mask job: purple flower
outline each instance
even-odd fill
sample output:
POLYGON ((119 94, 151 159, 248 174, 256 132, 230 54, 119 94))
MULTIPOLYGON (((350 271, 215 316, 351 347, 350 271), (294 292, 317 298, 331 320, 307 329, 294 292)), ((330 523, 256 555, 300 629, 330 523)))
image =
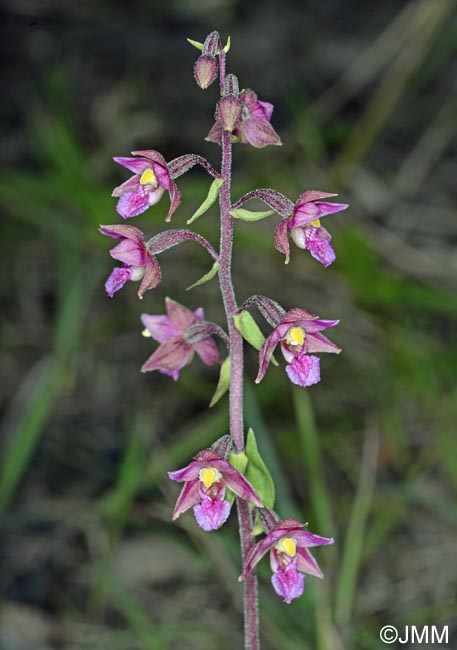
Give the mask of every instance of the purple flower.
POLYGON ((174 509, 173 516, 173 521, 192 507, 198 526, 206 531, 216 530, 224 524, 230 514, 231 504, 225 498, 226 486, 239 497, 254 504, 260 508, 264 506, 254 489, 244 476, 227 461, 211 449, 207 449, 198 453, 190 464, 183 469, 168 473, 169 479, 180 482, 184 482, 184 486, 179 496, 174 509))
POLYGON ((332 544, 334 540, 330 538, 321 537, 304 530, 305 525, 293 519, 287 519, 280 522, 267 534, 265 538, 251 548, 247 555, 241 578, 245 578, 254 568, 266 553, 270 550, 270 562, 273 573, 271 581, 275 591, 287 603, 302 595, 304 588, 304 574, 313 575, 323 579, 323 575, 316 561, 307 548, 332 544))
POLYGON ((264 377, 272 355, 278 343, 280 343, 282 352, 287 362, 286 371, 288 376, 292 383, 305 387, 318 383, 320 379, 320 373, 319 358, 308 353, 319 352, 339 353, 341 349, 319 332, 338 324, 340 320, 322 320, 302 309, 294 308, 285 314, 281 321, 262 345, 259 355, 259 370, 256 383, 260 382, 264 377))
POLYGON ((220 354, 213 339, 209 336, 195 343, 190 343, 187 339, 186 332, 192 333, 192 326, 198 323, 204 323, 204 313, 202 307, 193 312, 172 299, 166 298, 166 305, 167 315, 158 315, 142 314, 141 319, 146 331, 152 338, 161 344, 143 365, 141 369, 144 372, 155 370, 172 377, 175 381, 178 379, 180 370, 191 362, 195 352, 205 364, 209 366, 222 361, 220 354))
POLYGON ((299 248, 309 250, 312 256, 326 267, 333 263, 336 257, 330 242, 332 237, 325 228, 321 226, 320 219, 326 215, 338 212, 346 209, 349 205, 329 202, 320 200, 338 195, 319 191, 309 190, 300 195, 294 207, 293 213, 278 224, 275 234, 275 248, 286 255, 286 265, 290 260, 290 251, 288 238, 289 234, 299 248))
POLYGON ((143 234, 137 227, 124 225, 102 225, 99 229, 102 234, 121 240, 110 252, 111 257, 123 263, 123 267, 115 267, 105 283, 105 290, 109 296, 113 297, 114 293, 121 289, 127 281, 141 281, 137 296, 142 298, 145 291, 155 288, 159 284, 161 277, 160 268, 156 258, 150 253, 144 240, 143 234))
POLYGON ((117 212, 125 219, 139 215, 153 205, 159 202, 165 190, 169 191, 170 199, 170 207, 165 221, 170 221, 172 215, 179 205, 181 200, 181 195, 176 185, 170 176, 167 164, 161 154, 153 150, 131 152, 138 158, 122 157, 114 157, 115 162, 132 171, 135 175, 113 190, 112 196, 120 197, 116 207, 117 212))
MULTIPOLYGON (((233 141, 251 145, 257 148, 262 148, 268 145, 281 145, 282 143, 279 136, 270 124, 270 122, 274 107, 271 103, 259 101, 256 94, 253 90, 247 89, 240 93, 241 111, 240 119, 236 127, 233 132, 233 141)), ((220 144, 221 142, 223 129, 218 120, 213 126, 207 136, 206 140, 220 144)))

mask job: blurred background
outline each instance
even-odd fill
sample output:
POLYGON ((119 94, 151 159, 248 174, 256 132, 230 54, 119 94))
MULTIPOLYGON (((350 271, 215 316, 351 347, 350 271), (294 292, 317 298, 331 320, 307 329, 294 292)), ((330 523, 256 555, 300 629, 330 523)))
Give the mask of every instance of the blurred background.
MULTIPOLYGON (((154 348, 141 334, 140 313, 163 313, 166 294, 194 309, 204 305, 208 319, 224 323, 216 281, 186 292, 185 287, 209 270, 208 255, 192 242, 161 255, 163 282, 140 303, 131 284, 110 301, 102 286, 112 267, 108 241, 97 233, 98 224, 119 223, 110 192, 128 176, 110 160, 136 149, 156 148, 169 160, 186 152, 201 153, 217 166, 220 148, 203 140, 212 123, 217 88, 199 91, 191 75, 198 52, 186 43, 186 37, 202 41, 213 28, 232 38, 228 67, 263 100, 276 104, 272 122, 285 146, 259 150, 235 147, 233 198, 255 187, 274 187, 294 199, 305 189, 335 190, 351 210, 328 218, 338 261, 326 271, 306 253, 293 247, 290 266, 272 246, 276 216, 255 224, 237 223, 234 267, 239 303, 253 293, 267 294, 289 308, 297 305, 341 323, 330 335, 344 353, 322 358, 322 383, 307 390, 293 390, 282 368, 271 368, 261 386, 254 386, 257 354, 246 347, 246 423, 253 427, 277 485, 277 511, 309 522, 311 531, 336 538, 335 546, 315 551, 327 579, 308 579, 304 597, 287 606, 272 592, 268 560, 259 569, 263 646, 267 650, 357 650, 383 647, 378 634, 382 625, 449 625, 449 647, 456 647, 457 537, 457 357, 456 246, 457 3, 453 0, 411 0, 403 2, 224 0, 115 1, 3 0, 2 7, 3 86, 0 203, 2 209, 1 266, 1 311, 0 646, 2 650, 100 649, 119 650, 229 649, 242 647, 241 587, 235 516, 219 533, 202 534, 189 514, 172 525, 170 515, 178 489, 166 479, 166 470, 184 466, 192 455, 228 431, 227 397, 208 410, 219 373, 196 361, 176 382, 155 372, 143 376, 138 369, 154 348)), ((180 228, 206 195, 210 179, 197 169, 178 180, 184 202, 172 220, 180 228)), ((168 198, 134 221, 151 236, 163 228, 168 198)), ((216 244, 219 232, 215 208, 195 223, 194 228, 216 244)))

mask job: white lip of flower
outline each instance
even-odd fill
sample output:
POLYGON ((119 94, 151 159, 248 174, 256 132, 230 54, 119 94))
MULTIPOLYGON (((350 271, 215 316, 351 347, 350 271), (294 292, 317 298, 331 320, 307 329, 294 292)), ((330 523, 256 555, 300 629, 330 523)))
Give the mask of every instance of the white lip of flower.
POLYGON ((295 346, 302 346, 304 342, 306 337, 306 333, 302 328, 298 327, 293 327, 287 332, 285 340, 288 345, 295 346))
POLYGON ((295 557, 297 544, 295 539, 291 538, 283 538, 274 546, 279 552, 284 553, 290 557, 295 557))
POLYGON ((208 489, 215 483, 219 481, 222 477, 221 472, 214 468, 208 467, 209 468, 204 468, 200 470, 199 475, 199 479, 204 485, 208 489))
POLYGON ((141 280, 144 276, 145 272, 145 266, 135 266, 130 268, 130 279, 133 281, 137 281, 141 280))

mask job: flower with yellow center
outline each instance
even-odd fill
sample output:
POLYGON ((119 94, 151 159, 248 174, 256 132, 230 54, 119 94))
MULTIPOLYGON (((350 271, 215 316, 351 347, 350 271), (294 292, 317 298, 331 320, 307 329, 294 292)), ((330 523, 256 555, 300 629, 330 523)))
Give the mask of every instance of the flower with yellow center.
POLYGON ((279 552, 286 553, 290 557, 295 557, 297 544, 295 539, 286 537, 279 541, 276 547, 279 552))
POLYGON ((206 489, 209 489, 213 484, 217 482, 222 478, 222 474, 216 469, 212 468, 202 468, 199 473, 199 479, 204 485, 206 489))
POLYGON ((288 345, 295 346, 303 346, 306 336, 305 331, 300 327, 292 327, 287 333, 285 340, 288 345))
POLYGON ((141 185, 149 185, 147 184, 157 185, 157 181, 156 176, 152 168, 146 168, 142 173, 140 178, 139 181, 141 185))

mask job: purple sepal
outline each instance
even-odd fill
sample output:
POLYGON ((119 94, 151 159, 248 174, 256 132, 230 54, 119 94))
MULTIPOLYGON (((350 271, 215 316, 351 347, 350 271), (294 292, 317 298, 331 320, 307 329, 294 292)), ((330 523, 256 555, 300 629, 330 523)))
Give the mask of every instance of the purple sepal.
POLYGON ((182 514, 197 504, 200 500, 200 496, 198 482, 192 481, 185 483, 182 489, 175 506, 172 517, 173 521, 176 519, 182 514))
POLYGON ((200 528, 207 532, 218 529, 225 523, 229 516, 231 508, 230 502, 223 500, 223 493, 214 500, 208 497, 203 497, 200 504, 195 505, 193 509, 196 521, 200 528))
POLYGON ((190 363, 193 357, 193 350, 192 346, 186 343, 179 337, 174 337, 163 342, 159 347, 147 360, 141 368, 141 372, 146 372, 155 370, 164 371, 174 371, 174 378, 177 372, 190 363))
POLYGON ((320 361, 318 357, 305 354, 303 354, 298 357, 293 359, 291 363, 286 366, 286 372, 291 382, 302 387, 307 387, 315 384, 320 381, 320 361))

